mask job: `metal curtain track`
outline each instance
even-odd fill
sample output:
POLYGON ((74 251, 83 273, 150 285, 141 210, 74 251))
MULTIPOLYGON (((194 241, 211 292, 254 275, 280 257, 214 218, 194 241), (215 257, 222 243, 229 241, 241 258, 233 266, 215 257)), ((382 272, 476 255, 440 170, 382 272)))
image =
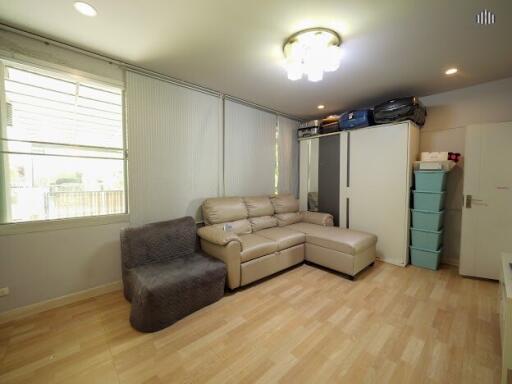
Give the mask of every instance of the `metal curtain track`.
POLYGON ((31 32, 2 23, 0 23, 0 30, 11 32, 26 37, 59 47, 83 54, 93 58, 99 59, 110 64, 115 64, 126 70, 183 87, 217 97, 222 98, 241 104, 245 105, 297 121, 302 121, 303 119, 282 112, 233 96, 196 84, 185 81, 138 66, 131 64, 81 48, 76 47, 72 45, 31 32))

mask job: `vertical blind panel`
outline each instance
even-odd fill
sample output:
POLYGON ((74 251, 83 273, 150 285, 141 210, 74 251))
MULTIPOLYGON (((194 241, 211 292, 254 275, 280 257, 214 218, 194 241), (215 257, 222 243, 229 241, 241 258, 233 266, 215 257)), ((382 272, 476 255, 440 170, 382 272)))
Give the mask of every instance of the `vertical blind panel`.
POLYGON ((273 194, 275 189, 276 143, 276 115, 230 101, 225 101, 225 129, 224 164, 225 196, 247 196, 273 194))
POLYGON ((297 137, 298 122, 281 116, 279 116, 278 119, 279 134, 278 138, 279 158, 278 166, 279 172, 279 180, 278 187, 279 193, 291 193, 298 197, 299 160, 299 147, 297 137))
POLYGON ((126 87, 127 121, 128 130, 130 202, 131 222, 136 225, 151 222, 171 219, 187 215, 200 219, 200 206, 204 198, 217 196, 219 180, 219 137, 220 133, 219 118, 219 98, 127 71, 126 87))

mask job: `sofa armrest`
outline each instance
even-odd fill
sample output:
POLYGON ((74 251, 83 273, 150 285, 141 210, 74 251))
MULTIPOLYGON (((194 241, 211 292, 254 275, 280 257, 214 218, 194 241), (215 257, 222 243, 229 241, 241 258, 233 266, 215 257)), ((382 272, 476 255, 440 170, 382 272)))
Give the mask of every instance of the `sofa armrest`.
POLYGON ((303 211, 302 213, 301 211, 302 218, 302 222, 303 222, 320 225, 323 226, 333 226, 333 217, 331 214, 325 213, 305 211, 303 211))
POLYGON ((212 226, 205 226, 198 229, 197 233, 202 240, 205 240, 211 243, 223 246, 227 244, 232 241, 236 241, 240 243, 242 242, 236 233, 230 232, 225 231, 218 227, 212 226))
POLYGON ((238 241, 230 241, 224 245, 220 245, 217 243, 211 242, 201 237, 201 248, 205 253, 222 261, 225 263, 227 272, 227 284, 230 289, 234 289, 240 286, 241 278, 241 243, 238 241))

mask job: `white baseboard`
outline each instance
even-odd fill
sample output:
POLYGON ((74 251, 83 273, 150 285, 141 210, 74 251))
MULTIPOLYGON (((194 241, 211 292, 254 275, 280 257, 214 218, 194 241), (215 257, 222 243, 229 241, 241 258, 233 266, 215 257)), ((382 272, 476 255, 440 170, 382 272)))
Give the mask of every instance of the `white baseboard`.
POLYGON ((121 281, 114 282, 81 291, 56 298, 17 308, 1 313, 0 314, 0 324, 15 320, 51 309, 59 307, 93 297, 116 291, 121 290, 123 286, 121 281))
MULTIPOLYGON (((448 258, 450 257, 445 258, 441 257, 441 263, 457 267, 459 266, 459 259, 457 258, 448 258)), ((406 265, 396 262, 379 258, 377 256, 376 260, 400 267, 405 267, 406 265)), ((407 265, 411 265, 410 263, 407 265)))
POLYGON ((396 262, 391 260, 387 260, 379 257, 377 255, 376 260, 382 262, 393 265, 400 267, 405 267, 406 265, 404 263, 400 262, 396 262))
POLYGON ((457 258, 452 258, 448 257, 444 258, 442 256, 441 261, 442 263, 457 267, 459 266, 459 259, 457 258))

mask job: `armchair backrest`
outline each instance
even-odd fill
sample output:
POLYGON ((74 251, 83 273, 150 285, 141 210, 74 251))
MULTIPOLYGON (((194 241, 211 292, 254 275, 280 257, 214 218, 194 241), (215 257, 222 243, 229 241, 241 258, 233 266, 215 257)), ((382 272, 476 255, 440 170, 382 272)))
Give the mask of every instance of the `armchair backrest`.
POLYGON ((128 269, 147 264, 169 261, 174 258, 187 255, 193 253, 196 249, 196 227, 195 220, 191 217, 184 217, 178 219, 148 224, 138 227, 132 227, 126 228, 121 231, 121 250, 123 267, 128 269))

